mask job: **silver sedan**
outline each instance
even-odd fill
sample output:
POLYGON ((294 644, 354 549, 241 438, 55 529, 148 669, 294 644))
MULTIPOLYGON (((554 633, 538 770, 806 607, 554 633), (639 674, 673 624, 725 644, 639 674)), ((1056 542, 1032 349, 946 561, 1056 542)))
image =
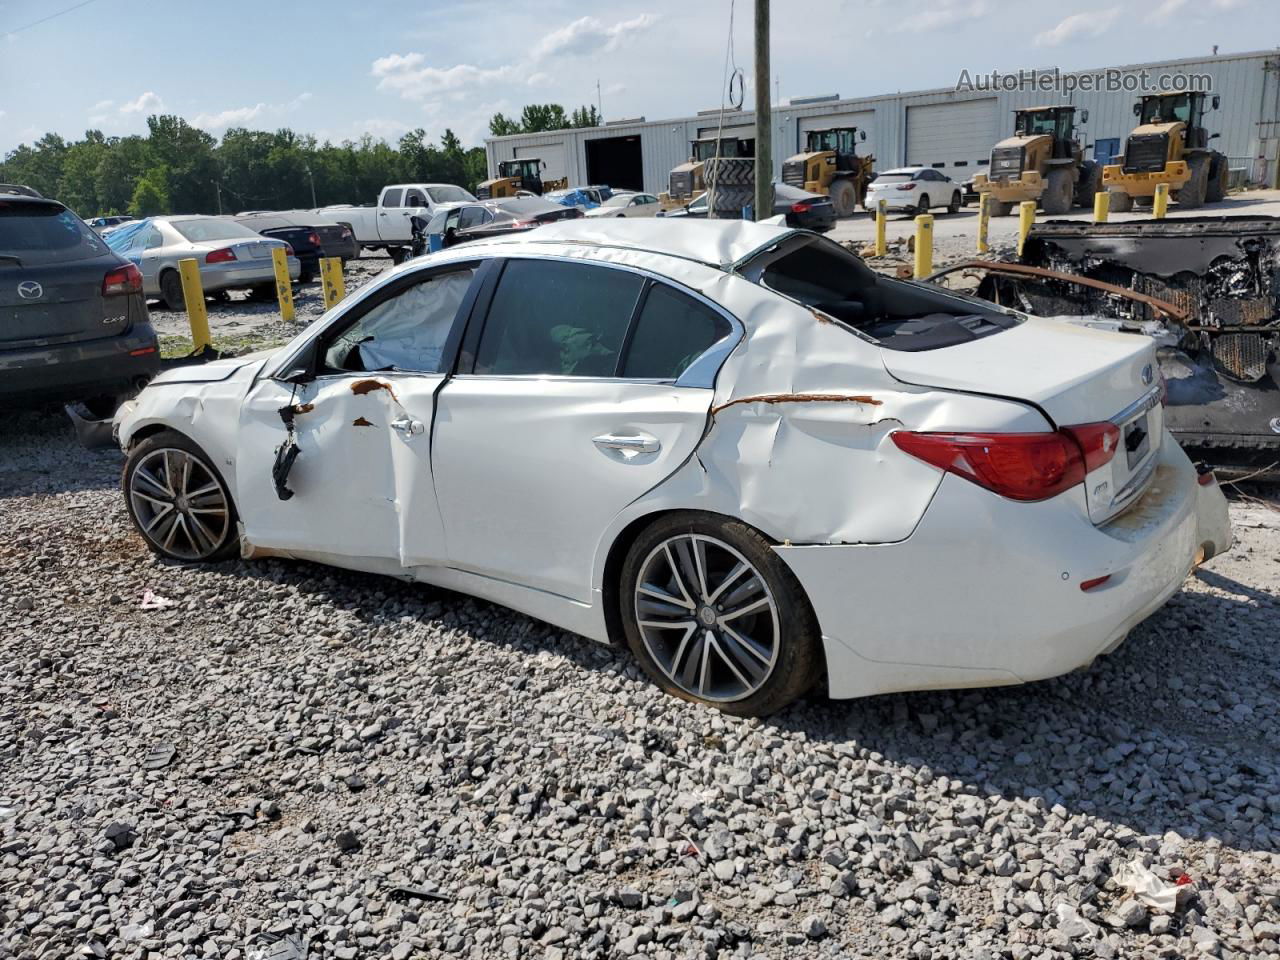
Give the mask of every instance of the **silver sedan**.
POLYGON ((137 265, 142 272, 144 293, 147 297, 158 297, 169 310, 182 310, 185 305, 178 261, 190 258, 198 263, 203 290, 207 293, 236 289, 270 290, 274 287, 273 248, 286 248, 290 279, 296 280, 300 273, 300 263, 287 242, 265 237, 229 219, 206 216, 166 216, 149 218, 118 228, 104 238, 114 251, 137 265))

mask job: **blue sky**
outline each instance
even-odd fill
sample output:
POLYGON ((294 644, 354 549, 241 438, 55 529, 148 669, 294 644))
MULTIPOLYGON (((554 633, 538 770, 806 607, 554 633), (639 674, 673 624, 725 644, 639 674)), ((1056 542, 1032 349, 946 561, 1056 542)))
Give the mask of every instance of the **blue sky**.
MULTIPOLYGON (((51 130, 73 139, 92 126, 111 134, 143 133, 149 112, 177 113, 218 136, 230 124, 270 129, 285 126, 337 141, 367 133, 391 139, 418 125, 434 136, 451 126, 468 144, 481 142, 494 111, 516 113, 527 102, 560 102, 568 108, 595 100, 598 79, 606 118, 680 116, 719 105, 730 0, 656 0, 616 5, 570 0, 389 3, 382 0, 220 0, 216 3, 93 1, 30 27, 26 25, 74 6, 78 0, 0 0, 0 154, 51 130)), ((914 3, 831 0, 774 0, 773 67, 782 98, 836 93, 848 97, 954 84, 959 74, 1058 66, 1067 70, 1208 54, 1256 50, 1280 43, 1280 4, 1272 0, 1067 0, 1051 3, 994 0, 929 0, 914 3)), ((736 61, 751 74, 751 0, 737 0, 736 61)))

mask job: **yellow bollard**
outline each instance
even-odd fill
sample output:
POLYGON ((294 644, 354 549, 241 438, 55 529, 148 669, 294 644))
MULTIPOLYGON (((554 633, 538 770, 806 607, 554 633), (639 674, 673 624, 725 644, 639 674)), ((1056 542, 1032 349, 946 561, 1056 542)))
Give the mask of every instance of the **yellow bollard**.
POLYGON ((283 247, 275 247, 272 251, 273 265, 276 283, 277 295, 283 321, 292 322, 295 316, 290 277, 288 272, 287 255, 283 247))
POLYGON ((885 256, 887 252, 886 230, 887 208, 887 199, 881 198, 877 203, 875 215, 875 245, 874 250, 876 256, 885 256))
POLYGON ((1163 219, 1166 217, 1169 197, 1169 188, 1167 183, 1160 183, 1156 185, 1153 201, 1153 216, 1157 219, 1163 219))
POLYGON ((920 280, 932 274, 933 248, 933 215, 923 214, 915 218, 916 229, 914 243, 914 278, 920 280))
POLYGON ((192 335, 193 353, 198 353, 213 345, 208 322, 206 305, 200 278, 198 262, 192 258, 179 260, 179 269, 182 285, 186 311, 192 335))
POLYGON ((1036 201, 1022 201, 1019 208, 1019 236, 1017 248, 1018 255, 1021 256, 1027 235, 1035 221, 1037 205, 1036 201))
POLYGON ((989 205, 989 193, 983 191, 979 196, 978 221, 978 229, 976 249, 979 254, 989 253, 989 242, 988 238, 990 214, 989 205))
POLYGON ((1094 197, 1094 223, 1103 223, 1108 222, 1110 202, 1110 193, 1106 190, 1099 190, 1094 197))
POLYGON ((340 258, 322 258, 320 261, 321 275, 325 307, 327 309, 332 307, 345 297, 345 286, 342 269, 342 263, 340 258))

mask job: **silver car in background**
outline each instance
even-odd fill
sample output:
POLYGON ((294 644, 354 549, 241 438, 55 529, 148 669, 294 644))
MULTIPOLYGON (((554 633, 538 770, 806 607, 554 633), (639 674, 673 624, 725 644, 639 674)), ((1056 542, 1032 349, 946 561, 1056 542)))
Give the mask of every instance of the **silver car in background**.
POLYGON ((203 290, 210 294, 237 288, 266 292, 274 290, 273 248, 281 247, 286 250, 290 279, 295 280, 300 276, 300 263, 287 242, 265 237, 229 219, 209 216, 190 215, 153 217, 119 227, 104 238, 111 249, 137 265, 142 273, 144 295, 161 299, 169 310, 183 310, 185 305, 179 269, 179 260, 191 258, 198 262, 203 290))

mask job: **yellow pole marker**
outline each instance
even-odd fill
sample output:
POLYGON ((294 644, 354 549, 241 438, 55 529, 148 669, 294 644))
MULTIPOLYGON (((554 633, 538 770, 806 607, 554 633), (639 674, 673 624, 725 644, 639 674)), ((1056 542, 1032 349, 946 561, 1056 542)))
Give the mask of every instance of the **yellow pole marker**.
POLYGON ((1019 208, 1019 236, 1017 248, 1018 256, 1022 255, 1024 245, 1028 234, 1035 221, 1037 205, 1036 201, 1022 201, 1019 208))
POLYGON ((193 352, 198 353, 208 347, 212 347, 212 341, 208 322, 206 305, 201 283, 198 262, 192 258, 179 260, 179 267, 187 316, 192 335, 193 352))
POLYGON ((932 273, 933 252, 933 216, 928 214, 916 216, 915 223, 914 278, 918 280, 927 277, 932 273))
POLYGON ((1169 197, 1169 188, 1167 183, 1160 183, 1156 185, 1153 201, 1153 216, 1157 219, 1163 219, 1166 217, 1169 197))
POLYGON ((875 240, 874 251, 876 256, 883 256, 887 254, 886 228, 887 206, 887 200, 882 198, 877 201, 875 217, 875 240))
POLYGON ((1106 190, 1099 190, 1094 197, 1094 223, 1103 223, 1108 222, 1110 202, 1110 192, 1106 190))
POLYGON ((291 285, 287 261, 287 255, 283 247, 275 247, 272 251, 272 256, 278 300, 280 305, 282 319, 286 322, 293 322, 295 315, 291 285))
POLYGON ((338 303, 345 295, 345 286, 340 258, 323 258, 320 262, 325 308, 329 309, 338 303))
POLYGON ((979 194, 978 227, 976 249, 978 254, 984 254, 990 251, 988 239, 990 214, 989 203, 989 195, 986 191, 979 194))

